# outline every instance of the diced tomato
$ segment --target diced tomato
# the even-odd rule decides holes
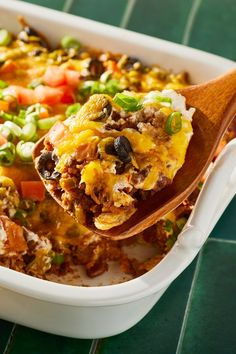
[[[61,103],[68,104],[74,103],[75,99],[74,98],[74,92],[72,88],[68,86],[61,86],[57,88],[60,89],[63,94],[62,95],[61,99]]]
[[[28,247],[23,234],[23,228],[12,221],[7,217],[5,216],[0,216],[0,224],[4,230],[7,236],[6,245],[5,244],[6,251],[11,252],[15,252],[17,253],[26,251]]]
[[[63,122],[58,121],[49,131],[45,139],[49,141],[53,146],[57,146],[57,145],[65,136],[68,132],[68,128],[63,124]]]
[[[78,86],[80,74],[77,71],[63,68],[64,67],[56,66],[49,66],[43,76],[43,80],[45,84],[51,87],[58,87],[63,85],[67,85],[75,88]]]
[[[65,70],[65,78],[66,84],[74,88],[77,88],[79,83],[79,76],[80,76],[79,72],[78,72],[74,70],[67,70],[69,69]]]
[[[58,66],[49,66],[46,71],[43,77],[43,80],[48,86],[55,87],[65,84],[65,69],[62,68]]]
[[[30,105],[36,103],[34,92],[32,89],[22,88],[24,87],[19,87],[18,92],[18,103],[24,105]]]
[[[16,97],[18,101],[18,103],[24,105],[28,105],[36,103],[35,98],[34,91],[30,89],[25,88],[20,86],[13,85],[8,87],[4,90],[4,94],[7,95],[12,95]]]
[[[0,112],[1,110],[4,111],[8,111],[9,109],[9,102],[1,100],[0,101]]]
[[[1,146],[6,143],[7,143],[7,139],[1,135],[0,136],[0,146]]]
[[[35,88],[35,93],[36,101],[40,103],[44,103],[49,105],[53,105],[61,102],[64,92],[58,88],[55,88],[47,86],[40,85]]]
[[[34,201],[43,201],[45,198],[45,188],[43,182],[39,181],[22,181],[21,184],[21,191],[22,197],[26,199],[30,199]]]

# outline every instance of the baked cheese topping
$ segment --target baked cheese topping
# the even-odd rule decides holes
[[[126,91],[116,94],[114,98],[104,94],[95,94],[85,103],[77,114],[73,115],[63,122],[63,130],[60,124],[51,129],[46,140],[46,150],[52,151],[54,162],[54,173],[58,174],[56,189],[61,191],[61,200],[67,209],[77,215],[81,215],[84,222],[93,222],[98,229],[105,230],[121,224],[130,218],[136,210],[137,201],[146,197],[152,193],[157,192],[171,183],[176,173],[183,165],[188,145],[193,133],[191,122],[194,111],[194,107],[187,110],[184,97],[172,90],[165,90],[161,92],[155,91],[143,94]]]

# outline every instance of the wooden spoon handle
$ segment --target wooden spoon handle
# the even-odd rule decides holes
[[[185,89],[178,90],[181,94],[185,96],[187,104],[200,110],[216,127],[222,125],[225,130],[230,121],[236,113],[236,68],[226,74],[219,77],[207,83],[193,86]]]

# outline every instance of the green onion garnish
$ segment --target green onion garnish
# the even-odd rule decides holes
[[[43,83],[42,79],[34,79],[27,87],[30,89],[34,89],[38,86],[43,84]]]
[[[55,253],[53,257],[52,258],[52,263],[56,264],[57,265],[62,265],[60,264],[64,263],[64,256],[63,254]]]
[[[8,83],[4,82],[6,81],[0,80],[0,89],[3,89],[9,86]]]
[[[172,103],[172,99],[168,97],[159,96],[155,96],[155,100],[162,103],[163,102],[172,104],[170,103]]]
[[[15,159],[15,146],[13,143],[9,142],[4,144],[0,147],[0,165],[3,166],[11,166],[13,163]]]
[[[115,79],[110,79],[112,80],[108,80],[105,85],[105,93],[112,95],[112,96],[121,91],[122,91],[122,87],[121,89],[119,81]]]
[[[32,154],[35,144],[32,142],[27,142],[21,141],[17,144],[16,149],[17,154],[22,161],[27,162],[31,162],[32,160]]]
[[[21,128],[16,124],[10,121],[5,121],[3,125],[8,127],[11,131],[14,136],[19,137],[21,136],[22,132]]]
[[[12,121],[14,116],[12,114],[6,113],[2,111],[0,113],[0,117],[7,121]]]
[[[166,132],[170,135],[172,135],[178,133],[182,128],[182,122],[181,113],[179,112],[172,112],[168,117],[166,121],[165,128]]]
[[[67,49],[73,48],[77,50],[78,50],[82,47],[81,46],[80,42],[71,36],[67,35],[68,36],[64,36],[61,40],[61,44],[62,48]]]
[[[167,219],[166,220],[164,226],[164,230],[168,232],[169,233],[173,233],[173,222],[171,220]]]
[[[9,141],[11,141],[15,138],[14,137],[10,129],[7,127],[3,125],[2,125],[0,129],[0,134],[4,137]]]
[[[186,217],[182,217],[176,220],[176,224],[180,231],[182,231],[182,230],[185,225],[187,221],[187,218]]]
[[[121,107],[126,111],[136,111],[142,108],[142,105],[140,99],[132,96],[127,95],[122,93],[117,93],[113,99],[115,103]]]
[[[0,32],[0,46],[7,46],[11,43],[12,39],[12,35],[5,29],[1,29]]]
[[[37,124],[39,129],[44,130],[49,130],[59,119],[59,117],[57,116],[53,117],[47,118],[39,120],[38,120]]]
[[[36,125],[33,123],[27,123],[22,129],[22,133],[20,137],[20,138],[25,141],[29,141],[33,138],[36,133],[37,129]]]
[[[70,117],[71,115],[75,114],[79,111],[81,107],[80,103],[75,103],[75,104],[68,106],[68,107],[65,113],[66,115],[66,117]]]
[[[17,124],[18,126],[23,127],[25,124],[25,120],[24,119],[19,117],[20,116],[14,116],[13,119],[13,123]]]
[[[37,124],[37,119],[38,121],[39,117],[38,113],[34,112],[31,113],[26,115],[25,120],[26,123],[30,123]]]

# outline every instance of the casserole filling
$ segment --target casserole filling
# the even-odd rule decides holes
[[[86,224],[92,221],[98,229],[108,229],[121,224],[125,221],[135,212],[137,201],[157,192],[171,183],[176,173],[183,165],[187,148],[192,134],[191,122],[194,109],[186,110],[184,97],[172,90],[152,91],[147,94],[139,94],[128,91],[115,95],[113,99],[109,95],[99,94],[92,95],[76,115],[72,115],[62,123],[57,123],[49,132],[45,140],[45,148],[37,161],[37,169],[46,183],[48,190],[60,200],[63,207],[75,216],[78,221]]]
[[[112,97],[127,90],[144,97],[148,91],[157,91],[160,97],[163,90],[177,89],[189,85],[187,73],[173,73],[156,65],[149,66],[134,57],[92,49],[83,45],[77,40],[68,36],[64,37],[57,49],[52,49],[46,38],[21,19],[22,30],[15,36],[6,29],[0,29],[0,265],[40,278],[66,283],[83,285],[85,274],[90,278],[104,274],[115,263],[122,273],[130,279],[148,271],[158,263],[171,248],[190,214],[200,187],[181,205],[177,209],[160,220],[155,225],[129,240],[113,241],[94,235],[68,215],[47,193],[34,168],[31,153],[36,141],[50,130],[55,123],[68,129],[70,125],[66,119],[77,115],[86,110],[86,105],[79,109],[92,95],[97,94],[109,101],[113,110],[118,112],[118,120],[110,116],[106,122],[88,121],[89,124],[102,124],[105,134],[103,138],[96,134],[99,129],[89,126],[87,130],[92,130],[91,138],[98,136],[100,145],[100,153],[106,154],[106,160],[109,166],[113,166],[119,174],[114,174],[115,179],[121,177],[128,165],[132,170],[132,184],[138,186],[142,186],[142,198],[152,190],[144,187],[144,182],[152,186],[151,182],[146,180],[146,171],[143,176],[135,170],[136,150],[138,142],[134,139],[139,134],[147,134],[149,144],[153,143],[152,137],[156,132],[151,123],[144,121],[148,114],[147,110],[162,111],[161,116],[169,116],[172,110],[181,112],[181,108],[163,106],[163,104],[144,106],[139,110],[131,112],[124,111]],[[130,162],[123,162],[114,150],[107,154],[101,141],[112,138],[112,142],[123,135],[129,140],[132,150],[129,154]],[[180,154],[183,158],[191,133],[190,119],[185,135],[183,128],[186,114],[182,112],[182,132],[170,135],[163,131],[166,141],[170,142],[183,134],[185,141]],[[89,190],[93,190],[93,174],[86,173],[85,168],[83,176]],[[219,148],[235,136],[235,130],[232,124]],[[129,202],[135,193],[131,195],[122,187],[122,193],[119,187],[118,194],[126,194]],[[135,252],[136,246],[141,248],[143,257],[139,258]],[[165,176],[171,179],[175,172],[176,166]],[[120,114],[124,115],[130,126],[125,126]],[[139,115],[138,121],[133,125],[131,117]],[[126,130],[134,129],[134,134],[122,134]],[[54,176],[63,176],[61,172],[56,170]],[[69,188],[67,179],[64,183],[65,190]],[[181,161],[173,158],[176,164],[181,165]],[[146,98],[146,105],[150,104],[150,98]],[[109,136],[112,131],[116,132],[116,136]],[[147,149],[147,142],[140,147]],[[76,272],[81,266],[83,271]],[[50,148],[45,148],[50,153]],[[66,276],[70,277],[68,282]]]

